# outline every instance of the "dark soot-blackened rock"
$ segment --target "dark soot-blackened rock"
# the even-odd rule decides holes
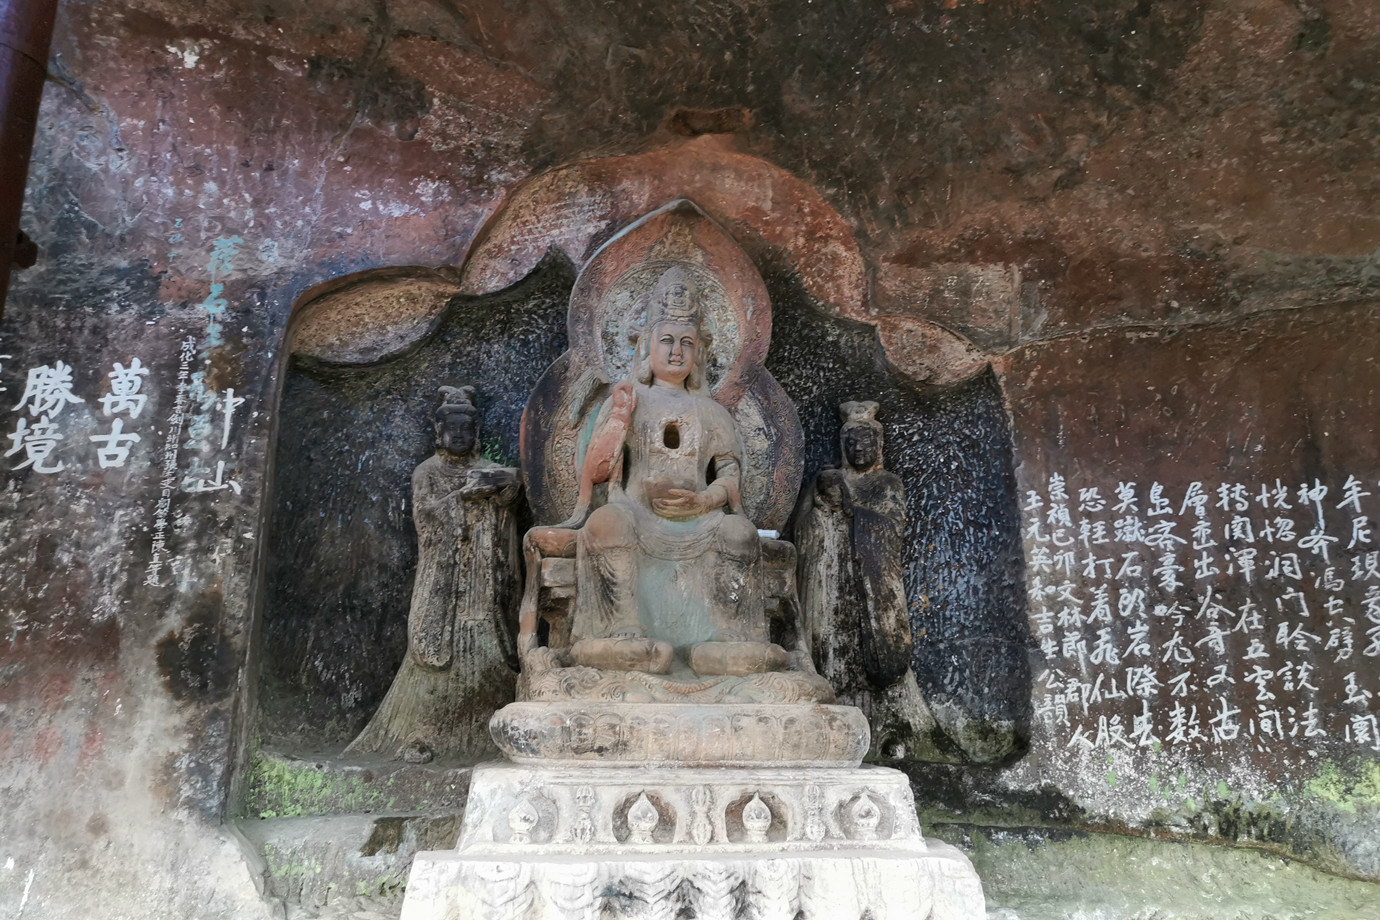
[[[407,355],[379,365],[348,369],[292,364],[285,384],[276,465],[261,704],[266,736],[307,747],[341,743],[357,733],[384,696],[406,647],[406,624],[418,549],[409,498],[411,471],[434,450],[432,413],[441,384],[474,384],[483,454],[506,465],[517,462],[520,412],[538,376],[566,348],[565,311],[574,275],[565,261],[553,258],[512,289],[482,298],[455,298],[433,336]]]
[[[888,371],[873,328],[832,318],[818,311],[789,275],[767,275],[774,311],[773,346],[766,365],[796,404],[805,433],[806,481],[827,464],[838,464],[838,403],[866,398],[883,404],[886,467],[901,476],[906,488],[909,519],[904,560],[905,583],[914,638],[913,663],[920,685],[945,730],[966,737],[954,741],[972,757],[1006,756],[1019,750],[1028,730],[1031,676],[1028,661],[1023,558],[1010,434],[998,383],[991,371],[953,387],[921,393]]]

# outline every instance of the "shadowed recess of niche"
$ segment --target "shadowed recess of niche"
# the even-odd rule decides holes
[[[874,328],[824,315],[789,272],[764,273],[773,306],[773,341],[766,365],[797,406],[805,434],[807,484],[824,465],[839,465],[837,404],[847,400],[871,399],[880,403],[885,432],[885,462],[905,483],[909,516],[903,570],[914,640],[912,665],[928,700],[955,703],[972,720],[1016,722],[1018,735],[1025,736],[1030,716],[1031,674],[1028,662],[1024,567],[1011,438],[998,383],[990,369],[967,382],[921,392],[888,369]]]
[[[563,257],[553,254],[520,284],[498,294],[452,300],[432,337],[396,360],[365,367],[334,368],[294,360],[285,383],[277,457],[260,694],[261,734],[271,746],[306,751],[342,746],[359,731],[385,694],[406,649],[406,622],[417,555],[410,503],[411,470],[433,452],[432,414],[438,385],[475,384],[484,449],[491,458],[516,466],[521,408],[540,374],[566,349],[565,312],[575,271]],[[850,399],[877,399],[887,431],[886,464],[906,482],[910,516],[904,571],[916,640],[913,666],[929,699],[956,702],[972,719],[1027,720],[1031,681],[1025,654],[1024,584],[1010,438],[997,384],[990,372],[954,387],[924,393],[906,384],[886,366],[873,328],[825,316],[789,273],[765,273],[774,308],[773,345],[766,364],[798,407],[805,434],[806,480],[838,458],[837,403]]]
[[[432,336],[396,359],[361,367],[339,367],[293,359],[285,381],[277,449],[259,700],[261,735],[271,745],[303,751],[342,746],[361,729],[387,690],[406,650],[406,627],[417,554],[411,507],[411,474],[434,450],[433,416],[438,386],[472,384],[477,388],[481,450],[493,460],[517,466],[519,420],[528,395],[540,375],[566,348],[565,311],[575,272],[564,256],[552,255],[512,289],[478,298],[453,297]]]

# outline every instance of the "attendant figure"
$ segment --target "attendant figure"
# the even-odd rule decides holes
[[[902,569],[906,522],[905,489],[899,477],[882,466],[883,429],[877,418],[877,402],[846,402],[840,405],[842,468],[823,470],[803,496],[795,518],[802,606],[816,666],[833,687],[840,701],[855,705],[867,713],[873,729],[873,759],[931,756],[935,721],[921,695],[911,668],[912,635]]]
[[[436,453],[418,466],[412,479],[413,512],[418,538],[418,562],[409,614],[407,655],[383,703],[347,752],[390,754],[414,762],[426,762],[435,757],[472,761],[498,755],[487,728],[492,713],[513,700],[518,668],[513,631],[519,584],[517,534],[513,506],[521,488],[517,470],[501,466],[479,455],[474,387],[442,387],[435,417]]]

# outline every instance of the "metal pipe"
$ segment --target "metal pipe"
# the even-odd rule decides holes
[[[58,0],[0,0],[0,321],[8,288],[10,271],[20,237],[19,226],[29,162],[47,68],[47,61]]]

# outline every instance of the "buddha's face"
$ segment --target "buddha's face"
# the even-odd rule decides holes
[[[437,448],[456,455],[464,455],[473,451],[476,441],[476,424],[473,416],[467,413],[457,412],[449,412],[437,423]]]
[[[654,328],[650,344],[649,357],[652,374],[657,379],[669,383],[683,384],[694,368],[701,345],[697,330],[693,325],[674,323],[661,323]]]
[[[881,450],[881,438],[879,432],[870,425],[854,425],[844,429],[842,436],[842,447],[845,461],[855,469],[866,470],[876,465],[880,458]]]

